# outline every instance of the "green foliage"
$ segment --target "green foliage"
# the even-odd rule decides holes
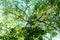
[[[58,8],[60,8],[60,4],[59,6],[60,2],[57,3]]]
[[[45,37],[46,39],[45,35],[48,33],[52,36],[51,38],[47,38],[49,40],[50,39],[58,34],[57,32],[60,32],[60,8],[59,10],[60,6],[60,1],[58,0],[8,0],[10,1],[7,0],[3,1],[5,0],[0,0],[0,39],[5,40],[43,40],[43,37]]]

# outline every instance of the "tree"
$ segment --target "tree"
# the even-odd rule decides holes
[[[1,17],[0,24],[0,39],[5,40],[46,40],[45,38],[49,39],[48,40],[52,40],[52,37],[56,36],[59,32],[60,34],[60,8],[59,10],[60,6],[60,1],[58,0],[0,0],[0,4],[1,8],[0,7],[1,13],[0,12],[1,16],[0,19]],[[50,37],[49,37],[45,35],[50,34]]]

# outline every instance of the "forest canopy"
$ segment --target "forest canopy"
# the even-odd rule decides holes
[[[60,0],[0,0],[0,39],[3,40],[52,40],[52,37],[55,37],[59,32],[60,34]],[[48,35],[50,36],[47,36]]]

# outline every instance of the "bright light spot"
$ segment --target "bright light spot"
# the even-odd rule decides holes
[[[26,7],[26,4],[24,2],[23,6]]]
[[[10,25],[7,25],[7,28],[10,28]]]
[[[0,36],[4,36],[5,32],[4,30],[1,30]]]
[[[0,17],[0,21],[4,20],[2,19],[4,18]]]
[[[0,10],[0,14],[4,11]]]
[[[2,13],[0,13],[0,16],[2,16]]]
[[[56,35],[58,36],[52,38],[52,40],[60,40],[60,34]]]
[[[50,38],[50,34],[48,32],[46,36],[49,38]]]

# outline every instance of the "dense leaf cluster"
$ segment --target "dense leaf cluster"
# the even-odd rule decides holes
[[[46,40],[45,38],[49,39],[48,40],[52,40],[52,37],[56,36],[59,32],[60,34],[60,0],[0,0],[0,7],[1,5],[0,11],[1,9],[0,18],[0,39],[5,40]],[[48,32],[50,34],[50,38],[49,38],[45,35],[47,35]]]

